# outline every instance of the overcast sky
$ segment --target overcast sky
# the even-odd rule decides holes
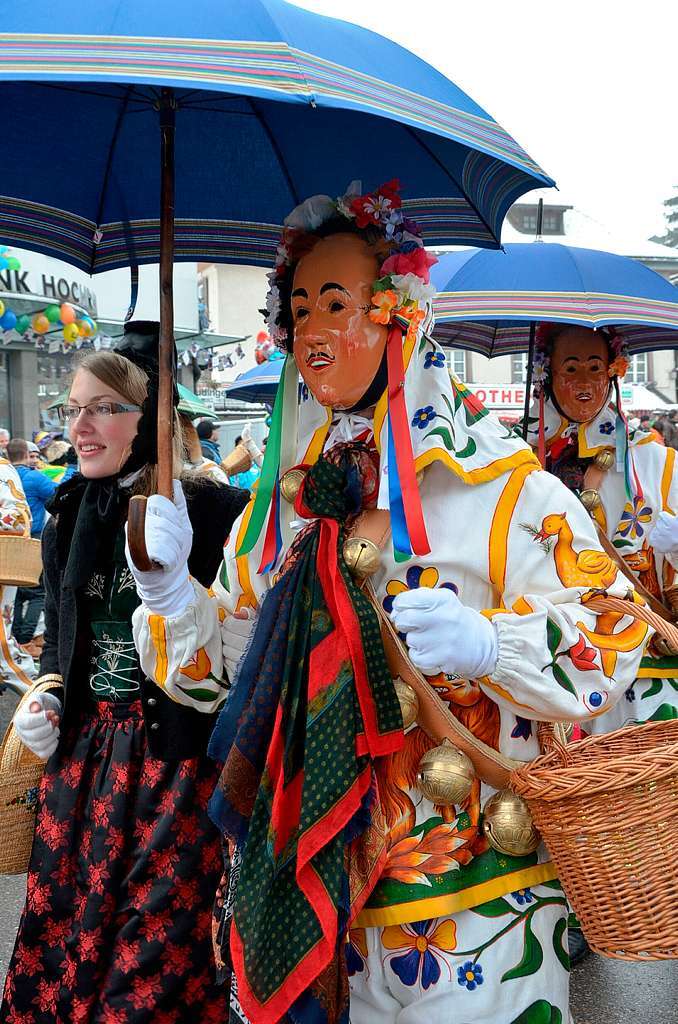
[[[472,0],[462,4],[454,0],[295,0],[299,6],[324,14],[341,17],[388,36],[437,67],[491,114],[557,182],[564,198],[609,227],[643,239],[664,230],[662,202],[678,184],[678,2],[672,0]]]

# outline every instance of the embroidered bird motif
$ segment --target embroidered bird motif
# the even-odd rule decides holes
[[[574,535],[564,514],[550,514],[543,519],[540,530],[534,535],[534,541],[542,542],[551,537],[557,537],[554,554],[556,568],[560,581],[567,587],[585,587],[598,590],[607,589],[616,579],[618,570],[611,558],[602,551],[591,549],[586,549],[576,553],[573,547]]]

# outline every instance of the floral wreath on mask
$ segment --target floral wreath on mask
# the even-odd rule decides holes
[[[554,338],[554,332],[566,329],[570,325],[547,322],[540,322],[537,327],[535,338],[535,348],[532,377],[534,385],[533,395],[537,398],[542,396],[551,380],[551,351]],[[594,331],[605,339],[612,356],[608,369],[608,376],[611,380],[615,378],[622,379],[625,375],[629,366],[629,358],[625,341],[617,332],[615,326],[608,326]]]
[[[270,336],[280,349],[290,349],[289,330],[282,321],[283,311],[281,284],[298,260],[305,238],[311,238],[323,224],[343,217],[356,230],[375,233],[388,249],[388,255],[381,265],[378,278],[373,282],[371,305],[367,315],[376,323],[389,325],[397,315],[416,327],[423,321],[435,291],[430,282],[430,269],[438,259],[425,250],[421,232],[416,222],[403,216],[399,179],[393,179],[371,192],[361,194],[361,182],[353,181],[344,195],[334,200],[324,194],[311,197],[295,208],[285,220],[283,233],[277,249],[274,270],[268,275],[269,287],[266,302],[266,321]]]

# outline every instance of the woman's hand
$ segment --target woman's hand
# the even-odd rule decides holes
[[[185,498],[180,480],[173,480],[174,502],[159,495],[153,495],[147,500],[145,523],[145,544],[150,559],[158,564],[161,568],[142,573],[133,563],[127,540],[125,551],[128,565],[134,577],[140,599],[151,613],[168,617],[180,615],[194,600],[194,591],[189,579],[187,562],[193,542],[193,530],[188,516]]]
[[[62,703],[55,695],[48,693],[35,694],[29,705],[19,709],[14,716],[13,723],[21,742],[39,758],[46,761],[57,748],[60,731],[59,727],[62,710]]]

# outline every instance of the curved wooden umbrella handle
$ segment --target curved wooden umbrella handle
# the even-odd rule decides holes
[[[145,523],[147,498],[142,495],[135,495],[129,500],[127,527],[129,549],[132,560],[139,571],[150,571],[159,567],[149,558],[145,543]]]

